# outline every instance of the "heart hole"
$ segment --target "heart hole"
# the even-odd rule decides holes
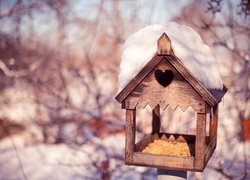
[[[156,79],[158,83],[162,85],[163,87],[167,87],[173,80],[174,76],[174,73],[170,70],[165,70],[163,73],[163,71],[158,69],[158,70],[155,71],[155,75],[154,73]]]

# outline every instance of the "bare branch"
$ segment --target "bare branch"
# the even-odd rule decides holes
[[[22,77],[29,75],[29,74],[37,69],[40,65],[41,64],[40,61],[37,61],[33,63],[28,67],[30,68],[19,70],[20,71],[11,70],[7,67],[5,63],[0,59],[0,68],[4,73],[6,76],[11,77],[17,78]]]

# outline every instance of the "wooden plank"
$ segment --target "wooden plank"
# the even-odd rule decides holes
[[[206,139],[206,114],[204,113],[197,113],[197,118],[196,131],[196,135],[195,152],[195,167],[196,169],[200,169],[204,168],[204,155]]]
[[[212,108],[212,112],[209,113],[211,113],[210,116],[210,120],[209,124],[210,122],[209,137],[209,141],[211,141],[213,139],[217,139],[217,135],[218,121],[218,110],[219,106],[215,106]]]
[[[205,163],[204,165],[205,167],[211,157],[216,147],[216,139],[213,139],[213,141],[212,139],[206,147],[205,150]]]
[[[125,150],[125,163],[129,163],[133,161],[133,154],[135,147],[135,138],[136,116],[136,109],[132,110],[128,109],[130,110],[126,110],[126,133]]]
[[[194,170],[194,158],[192,157],[187,157],[169,156],[157,155],[153,154],[149,154],[137,152],[136,151],[133,155],[133,165],[146,166],[158,168],[170,169],[177,170]]]
[[[172,55],[173,56],[165,56],[167,59],[177,70],[190,84],[201,96],[206,101],[207,101],[210,106],[214,106],[214,105],[218,104],[218,102],[212,95],[203,85],[184,65],[176,56]]]
[[[159,133],[160,131],[161,124],[160,117],[160,107],[158,104],[152,111],[152,133]]]
[[[122,103],[122,109],[135,109],[138,103],[134,101],[130,101],[129,99],[125,99]]]
[[[141,70],[125,87],[115,98],[120,104],[134,88],[141,82],[154,67],[160,62],[163,57],[164,56],[154,56]]]
[[[170,55],[171,53],[171,41],[169,37],[168,37],[166,33],[163,33],[159,39],[158,38],[157,45],[157,54],[160,55]]]

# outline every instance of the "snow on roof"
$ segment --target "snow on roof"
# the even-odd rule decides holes
[[[124,45],[121,59],[119,79],[119,91],[123,89],[126,85],[143,67],[154,56],[157,51],[157,41],[164,31],[171,40],[172,48],[175,54],[182,62],[194,75],[206,88],[210,89],[214,89],[223,90],[223,83],[219,74],[218,65],[209,47],[203,43],[203,41],[199,35],[192,28],[172,22],[170,22],[164,25],[154,25],[148,26],[136,32],[129,37],[126,41]]]

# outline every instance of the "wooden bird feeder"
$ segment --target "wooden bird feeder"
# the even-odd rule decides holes
[[[126,109],[126,132],[125,155],[125,164],[130,165],[145,166],[159,168],[174,170],[197,171],[203,171],[216,147],[217,137],[218,113],[218,106],[227,89],[224,85],[223,90],[208,89],[202,85],[200,81],[194,76],[174,54],[171,48],[171,40],[164,32],[159,39],[157,53],[125,87],[121,91],[116,97],[116,100],[121,103],[122,109]],[[178,106],[185,111],[190,105],[197,114],[196,127],[196,131],[195,135],[177,134],[172,134],[160,132],[160,108],[164,111],[168,105],[173,109]],[[184,142],[194,145],[194,154],[189,157],[185,157],[173,155],[163,155],[147,153],[141,151],[157,139],[174,142]],[[139,103],[142,108],[148,105],[152,108],[152,133],[137,143],[135,145],[136,121],[136,108]],[[209,135],[206,135],[206,121],[209,121]]]

